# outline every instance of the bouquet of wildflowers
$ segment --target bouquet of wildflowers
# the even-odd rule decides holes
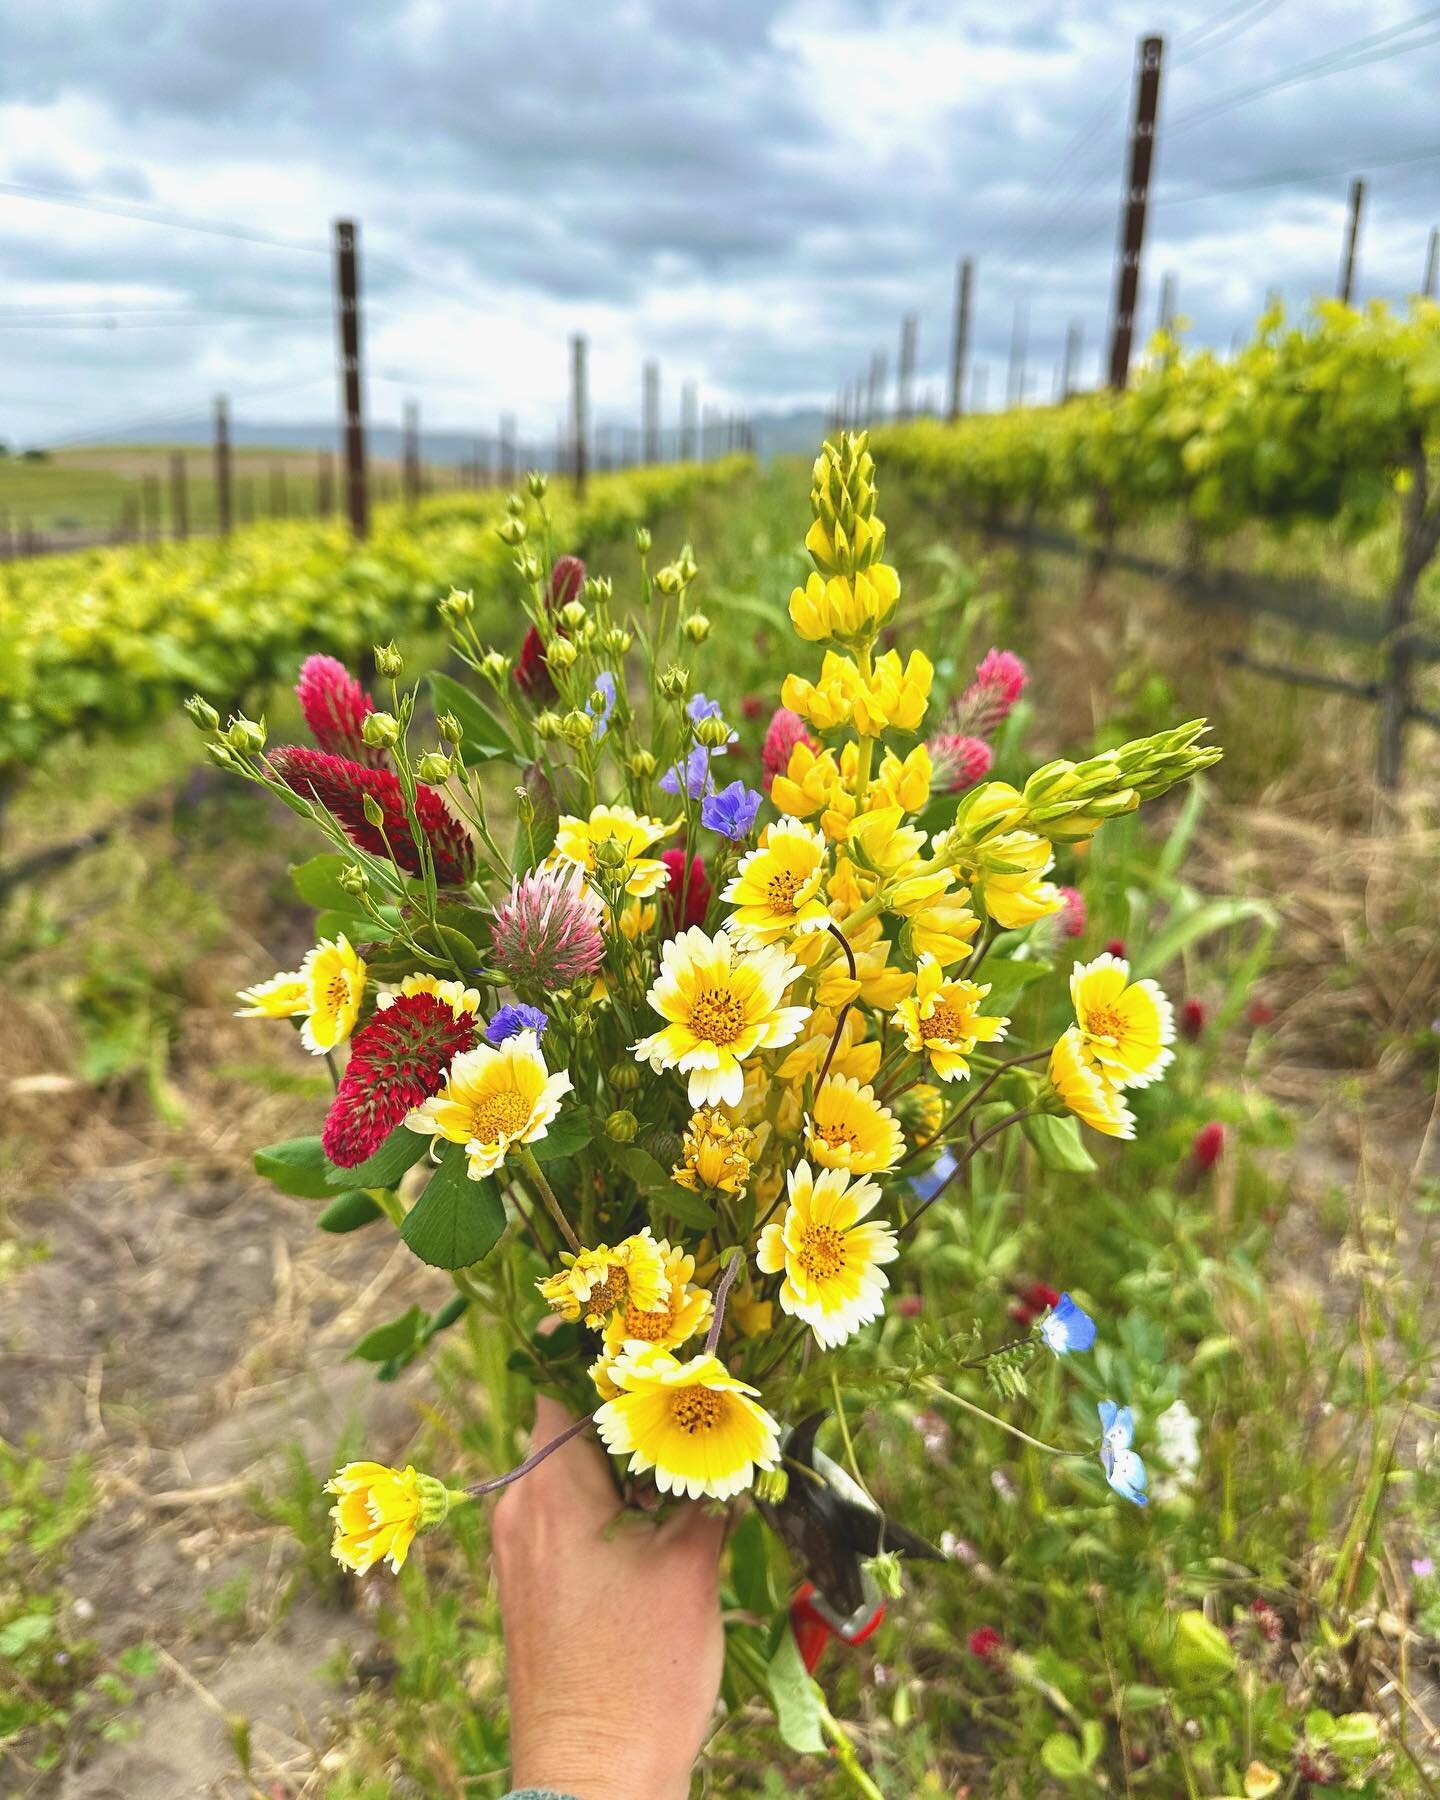
[[[1172,1011],[1160,990],[1108,953],[1068,975],[1074,1020],[1052,1041],[1020,1041],[1008,1015],[1027,985],[1045,979],[1080,899],[1051,881],[1056,844],[1073,846],[1216,759],[1199,720],[1080,762],[1051,761],[1018,787],[990,778],[990,737],[1025,684],[1016,658],[993,651],[942,714],[926,654],[889,643],[902,611],[865,434],[843,434],[813,465],[808,579],[789,598],[803,671],[787,675],[751,784],[728,776],[748,755],[721,702],[700,690],[692,667],[712,629],[691,600],[697,569],[689,550],[652,571],[645,531],[633,604],[553,548],[541,476],[498,528],[514,554],[529,627],[517,659],[480,641],[472,596],[453,592],[439,609],[469,684],[432,675],[433,728],[393,646],[374,653],[390,704],[380,710],[339,663],[312,657],[298,691],[318,748],[268,746],[263,725],[191,702],[215,760],[268,788],[330,841],[296,880],[323,913],[305,963],[243,992],[247,1014],[297,1023],[303,1048],[330,1060],[337,1088],[321,1133],[260,1151],[257,1164],[290,1191],[325,1196],[332,1230],[387,1219],[418,1257],[453,1274],[456,1298],[431,1317],[418,1308],[380,1333],[387,1369],[402,1366],[468,1307],[484,1308],[513,1338],[536,1383],[561,1396],[611,1455],[618,1491],[728,1502],[749,1491],[804,1565],[823,1615],[842,1636],[864,1611],[889,1553],[928,1549],[869,1503],[856,1457],[846,1478],[814,1442],[828,1404],[843,1410],[854,1340],[876,1327],[895,1266],[999,1136],[1024,1131],[1043,1156],[1090,1131],[1125,1139],[1136,1129],[1128,1095],[1160,1077],[1171,1057]],[[415,1533],[533,1466],[472,1483],[357,1462],[334,1476],[335,1555],[356,1571],[403,1562]],[[1063,1295],[1022,1343],[992,1353],[1001,1392],[1034,1353],[1087,1350],[1095,1326]],[[1094,1445],[1113,1489],[1143,1505],[1146,1481],[1126,1408],[1106,1401]]]

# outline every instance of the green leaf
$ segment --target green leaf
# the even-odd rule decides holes
[[[256,1172],[267,1178],[282,1192],[293,1196],[316,1199],[329,1198],[332,1190],[326,1175],[332,1167],[325,1155],[318,1135],[289,1139],[254,1151],[253,1162]]]
[[[54,1620],[49,1614],[25,1614],[0,1627],[0,1656],[17,1660],[25,1651],[36,1647],[47,1640],[54,1632]]]
[[[466,766],[500,756],[524,767],[529,759],[517,746],[510,732],[478,697],[448,676],[436,671],[428,676],[437,712],[450,712],[459,722],[464,733],[460,753]]]
[[[289,866],[291,881],[301,899],[318,910],[330,909],[339,914],[354,918],[358,911],[356,899],[339,885],[338,873],[357,859],[338,853],[321,853],[303,863]]]
[[[669,1191],[672,1185],[670,1174],[651,1153],[635,1143],[617,1143],[607,1138],[602,1142],[605,1159],[643,1194]]]
[[[1087,1772],[1080,1747],[1072,1736],[1063,1732],[1056,1732],[1047,1737],[1042,1744],[1040,1754],[1041,1761],[1047,1772],[1060,1781],[1081,1780]]]
[[[652,1226],[667,1217],[671,1217],[700,1232],[711,1228],[717,1223],[717,1216],[712,1206],[699,1194],[680,1186],[671,1181],[662,1189],[650,1192],[649,1198]]]
[[[380,1364],[416,1346],[422,1341],[429,1318],[427,1309],[413,1304],[405,1313],[365,1334],[353,1348],[351,1357]]]
[[[1098,1166],[1088,1152],[1081,1136],[1079,1121],[1072,1115],[1060,1116],[1041,1114],[1026,1118],[1022,1127],[1044,1167],[1050,1171],[1081,1174],[1095,1172]]]
[[[767,1529],[759,1512],[752,1507],[744,1512],[729,1540],[731,1580],[740,1607],[763,1620],[772,1617],[780,1604],[770,1574]]]
[[[1210,901],[1175,919],[1141,951],[1135,960],[1135,974],[1140,975],[1157,975],[1194,943],[1206,937],[1248,921],[1255,921],[1266,934],[1274,934],[1278,923],[1274,909],[1263,901],[1234,897]]]
[[[766,1669],[767,1683],[776,1712],[781,1738],[788,1747],[801,1753],[818,1754],[825,1750],[816,1686],[806,1671],[792,1628],[786,1619],[776,1649]]]
[[[1049,964],[1033,960],[996,957],[993,953],[986,958],[980,974],[992,989],[982,1009],[989,1014],[1008,1014],[1019,1002],[1028,986],[1045,978],[1051,972]]]
[[[471,1180],[467,1174],[468,1162],[463,1145],[447,1143],[441,1162],[401,1227],[401,1236],[418,1258],[434,1267],[451,1270],[469,1266],[485,1257],[502,1235],[505,1225],[504,1208],[494,1179]]]
[[[329,1165],[328,1181],[329,1189],[379,1188],[392,1189],[425,1152],[432,1140],[424,1134],[412,1132],[402,1123],[395,1128],[376,1152],[362,1163],[353,1167],[343,1168]]]
[[[334,1234],[343,1234],[357,1230],[383,1216],[382,1209],[367,1191],[349,1190],[338,1194],[315,1220],[318,1228]]]
[[[542,1163],[559,1160],[573,1155],[590,1143],[595,1136],[596,1127],[594,1117],[582,1106],[574,1106],[560,1114],[550,1125],[544,1137],[529,1146],[537,1161]]]

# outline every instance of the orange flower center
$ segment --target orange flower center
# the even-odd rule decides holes
[[[587,1317],[602,1316],[621,1305],[627,1305],[627,1321],[630,1310],[628,1306],[628,1277],[624,1268],[613,1264],[607,1271],[604,1280],[592,1287],[585,1308]]]
[[[844,1269],[846,1260],[844,1233],[828,1225],[810,1224],[798,1257],[802,1267],[812,1279],[826,1279],[834,1277]]]
[[[941,999],[935,1006],[929,1017],[920,1021],[920,1034],[923,1040],[941,1039],[952,1043],[970,1035],[970,1022],[965,1011],[949,1002]]]
[[[640,1310],[632,1304],[627,1304],[624,1316],[624,1331],[626,1339],[637,1339],[652,1343],[662,1341],[673,1329],[676,1313],[676,1304],[672,1301],[658,1311],[648,1312]]]
[[[497,1142],[501,1134],[512,1138],[528,1124],[532,1110],[531,1103],[514,1089],[484,1095],[472,1105],[471,1130],[473,1138],[486,1145]]]
[[[844,1123],[816,1124],[814,1133],[833,1148],[850,1147],[858,1142],[857,1134]]]
[[[690,1027],[696,1036],[723,1048],[740,1036],[745,1024],[744,1006],[737,996],[724,988],[705,988],[697,995],[691,1008]]]
[[[1123,1016],[1114,1006],[1092,1009],[1087,1012],[1086,1029],[1091,1036],[1108,1038],[1118,1041],[1124,1033],[1125,1023]]]
[[[803,872],[791,869],[783,869],[772,875],[766,885],[767,898],[772,911],[792,914],[795,910],[795,896],[805,883]]]
[[[342,972],[338,972],[331,977],[325,991],[326,1003],[331,1011],[338,1012],[346,1006],[350,998],[350,991],[348,979]]]
[[[725,1397],[721,1394],[702,1387],[691,1387],[675,1391],[671,1399],[671,1411],[673,1422],[690,1436],[715,1430],[724,1420],[726,1409]]]

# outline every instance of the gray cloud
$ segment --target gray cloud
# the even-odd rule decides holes
[[[439,424],[509,407],[543,432],[559,406],[566,332],[592,331],[601,411],[633,409],[641,354],[664,356],[670,396],[687,376],[731,406],[825,398],[883,349],[893,371],[900,313],[920,313],[920,385],[941,385],[956,255],[979,260],[976,356],[999,400],[1016,301],[1028,307],[1032,392],[1045,397],[1069,320],[1083,320],[1092,364],[1106,329],[1132,44],[1158,13],[1169,44],[1143,318],[1152,322],[1161,269],[1173,269],[1197,339],[1224,346],[1277,284],[1293,302],[1333,287],[1348,167],[1440,146],[1432,115],[1440,45],[1429,45],[1204,118],[1209,102],[1409,17],[1409,0],[1257,0],[1248,13],[1185,0],[1155,9],[1132,0],[1017,0],[980,18],[946,0],[571,0],[346,0],[61,0],[46,10],[9,3],[0,76],[1,180],[146,204],[289,236],[323,237],[333,211],[361,217],[373,343],[442,384],[461,343],[466,378],[425,398]],[[324,259],[0,197],[0,261],[17,304],[142,291],[214,311],[210,328],[6,331],[24,355],[24,388],[0,381],[0,436],[57,437],[97,420],[200,401],[221,381],[292,390],[266,402],[275,417],[323,417],[329,340],[304,314],[325,310],[329,277]],[[1440,194],[1440,159],[1376,168],[1361,267],[1364,292],[1402,295],[1416,280]],[[1196,197],[1276,173],[1286,181]],[[393,414],[398,390],[381,385],[375,407]]]

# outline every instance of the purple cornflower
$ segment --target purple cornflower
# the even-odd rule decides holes
[[[492,1046],[497,1047],[523,1030],[534,1031],[538,1040],[548,1026],[548,1015],[541,1009],[522,1003],[507,1003],[500,1007],[486,1027],[485,1037]]]
[[[658,785],[662,791],[671,794],[679,794],[681,773],[683,768],[687,793],[691,799],[701,798],[713,791],[713,781],[710,770],[711,755],[724,755],[724,745],[713,751],[708,747],[696,744],[689,752],[682,763],[675,763],[661,778]]]
[[[609,723],[616,701],[616,678],[610,670],[602,670],[595,679],[594,690],[586,703],[585,712],[595,720],[594,738],[597,742],[603,739],[607,732]],[[593,702],[598,696],[601,704],[598,712]]]
[[[737,842],[748,836],[754,827],[763,796],[738,779],[726,787],[705,797],[701,807],[701,822],[707,828]]]

